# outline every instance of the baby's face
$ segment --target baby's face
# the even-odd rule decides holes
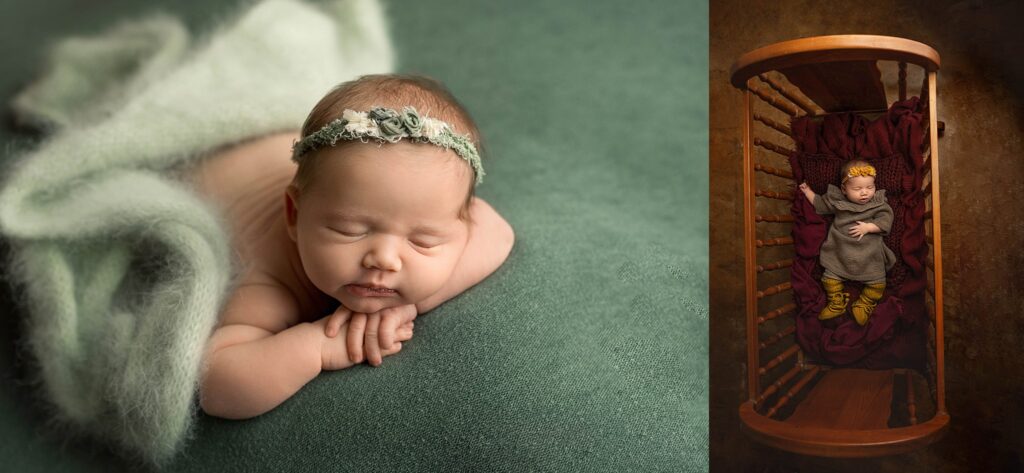
[[[305,272],[315,286],[355,312],[372,313],[388,307],[416,303],[437,292],[449,278],[468,241],[468,224],[457,217],[465,201],[473,174],[469,166],[452,151],[428,144],[396,144],[354,143],[339,149],[325,149],[317,164],[315,177],[299,194],[293,187],[288,190],[296,211],[289,214],[289,232],[296,243]]]
[[[850,177],[843,186],[843,191],[847,199],[852,202],[862,204],[868,202],[875,195],[875,186],[874,177],[869,176]]]

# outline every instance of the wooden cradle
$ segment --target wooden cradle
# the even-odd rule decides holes
[[[862,35],[837,35],[791,40],[760,48],[741,56],[732,68],[731,83],[744,92],[744,234],[746,297],[748,397],[739,410],[743,430],[759,442],[792,452],[829,457],[870,457],[906,452],[939,440],[950,422],[945,406],[943,350],[942,276],[939,200],[938,142],[941,125],[936,118],[936,78],[939,65],[939,53],[924,44],[900,38]],[[793,172],[770,161],[794,152],[777,139],[780,135],[792,141],[787,119],[807,115],[814,117],[849,111],[866,115],[882,113],[890,106],[880,72],[883,65],[896,72],[899,101],[907,98],[907,63],[922,67],[921,99],[927,97],[927,125],[924,155],[925,234],[928,246],[926,303],[930,320],[926,377],[907,369],[874,370],[838,368],[812,362],[794,341],[794,305],[787,270],[793,259],[793,238],[786,236],[794,218],[779,207],[792,201]],[[770,118],[782,112],[780,120]]]

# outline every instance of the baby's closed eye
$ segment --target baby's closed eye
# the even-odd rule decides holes
[[[365,236],[368,230],[364,227],[348,225],[344,225],[342,226],[327,226],[328,229],[333,232],[341,235],[347,237],[355,238]]]
[[[414,236],[409,238],[409,242],[413,245],[419,248],[428,249],[436,247],[446,242],[445,238],[434,236]]]

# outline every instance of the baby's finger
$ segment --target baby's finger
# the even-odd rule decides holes
[[[401,350],[402,346],[402,342],[397,342],[393,344],[391,349],[386,350],[382,353],[386,356],[389,356],[397,353]]]
[[[350,318],[351,312],[346,309],[340,308],[332,314],[328,320],[325,330],[328,337],[332,338],[336,336],[340,330],[340,327]]]
[[[350,361],[357,364],[363,362],[363,341],[367,323],[367,318],[366,314],[360,313],[356,313],[351,316],[347,337],[347,350]]]
[[[396,339],[399,341],[406,341],[412,338],[413,334],[413,322],[409,322],[399,327],[396,332]]]
[[[382,362],[382,357],[379,342],[379,331],[381,318],[379,313],[369,314],[365,334],[365,350],[368,363],[372,366],[379,366]]]
[[[395,332],[403,321],[399,313],[392,311],[381,311],[382,319],[380,325],[380,348],[388,350],[395,341]]]
[[[414,305],[410,305],[402,308],[403,322],[410,322],[416,319],[418,315],[417,311]]]

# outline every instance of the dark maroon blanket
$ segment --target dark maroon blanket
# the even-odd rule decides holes
[[[884,237],[885,244],[896,253],[898,262],[888,273],[885,293],[867,324],[860,327],[849,314],[825,321],[816,318],[827,301],[820,281],[823,270],[818,261],[818,251],[825,239],[832,216],[818,216],[801,192],[794,192],[792,211],[795,220],[792,233],[796,252],[792,269],[792,285],[796,305],[796,338],[804,352],[816,361],[829,364],[876,369],[903,367],[922,369],[924,365],[928,316],[924,303],[926,246],[923,221],[924,203],[921,188],[923,172],[921,150],[926,109],[917,97],[893,104],[886,114],[873,121],[852,113],[828,115],[822,119],[796,118],[791,122],[797,152],[789,159],[797,183],[806,181],[817,194],[824,194],[828,184],[840,185],[839,170],[846,161],[856,158],[864,159],[877,169],[876,187],[886,190],[887,201],[894,211],[894,221],[890,233]],[[844,281],[845,290],[855,301],[863,284]]]

